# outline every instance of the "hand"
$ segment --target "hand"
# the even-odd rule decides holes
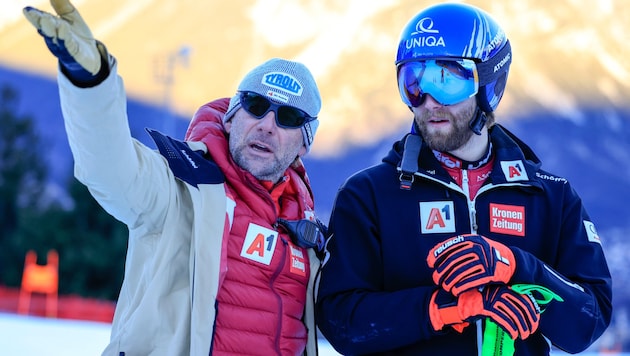
[[[490,283],[500,283],[507,284],[514,273],[516,266],[514,255],[510,248],[502,244],[479,235],[458,235],[436,245],[429,253],[427,257],[427,262],[430,268],[434,268],[433,281],[440,287],[456,296],[469,289],[476,289]]]
[[[471,325],[460,315],[457,309],[457,298],[440,288],[439,288],[433,292],[429,305],[429,313],[431,325],[437,331],[441,331],[445,326],[451,327],[461,334],[467,326]]]
[[[73,79],[85,82],[95,77],[101,69],[103,59],[107,60],[107,53],[104,45],[95,40],[90,30],[75,7],[67,0],[50,0],[57,16],[27,6],[23,10],[24,15],[43,37],[50,51],[57,57],[69,76]]]
[[[540,309],[531,294],[520,294],[513,291],[510,287],[501,285],[493,285],[485,287],[482,291],[474,289],[463,292],[459,297],[455,298],[440,289],[433,293],[429,307],[430,320],[433,328],[437,331],[441,330],[446,326],[460,325],[465,322],[473,321],[480,318],[488,317],[507,332],[513,340],[520,338],[524,340],[534,333],[538,328],[540,319]]]

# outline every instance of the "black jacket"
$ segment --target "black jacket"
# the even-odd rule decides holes
[[[609,325],[612,312],[612,294],[611,277],[598,235],[579,197],[567,180],[542,170],[540,161],[529,147],[499,125],[495,125],[490,133],[495,158],[491,175],[473,200],[452,180],[429,148],[423,145],[419,154],[418,167],[411,190],[401,190],[399,165],[404,149],[404,140],[396,142],[382,163],[359,172],[349,178],[338,191],[329,226],[328,256],[321,271],[316,316],[320,330],[337,350],[344,354],[476,355],[478,351],[477,338],[481,323],[472,323],[461,335],[450,328],[439,332],[433,331],[428,314],[430,296],[436,288],[426,261],[427,252],[439,242],[457,234],[476,233],[510,246],[517,262],[515,274],[509,284],[524,283],[547,287],[563,298],[563,302],[551,302],[543,313],[538,331],[525,341],[516,341],[516,355],[547,355],[550,349],[545,337],[556,346],[569,352],[579,352],[591,345]],[[428,222],[427,211],[439,212],[440,224]]]

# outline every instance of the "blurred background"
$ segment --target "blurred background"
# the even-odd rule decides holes
[[[213,99],[232,96],[240,79],[249,69],[271,57],[283,57],[305,62],[319,82],[323,103],[315,145],[305,161],[314,190],[318,214],[327,222],[337,188],[354,171],[376,163],[410,127],[412,117],[397,93],[394,60],[401,27],[420,9],[436,2],[416,0],[235,0],[231,1],[157,0],[75,0],[76,5],[94,33],[116,58],[129,95],[128,112],[133,136],[152,146],[144,128],[150,127],[181,139],[196,108]],[[506,92],[497,112],[497,121],[516,133],[538,153],[546,170],[566,177],[582,197],[602,239],[613,275],[615,312],[612,325],[589,352],[630,352],[629,293],[630,221],[630,2],[614,0],[524,0],[516,2],[466,1],[487,10],[501,23],[512,43],[513,59]],[[56,83],[56,62],[30,24],[22,16],[22,7],[29,5],[51,12],[48,1],[1,0],[0,15],[0,313],[17,313],[27,251],[35,250],[38,264],[46,264],[49,250],[58,252],[58,301],[55,319],[109,322],[122,279],[128,230],[104,212],[72,176],[72,159],[63,126]],[[24,314],[50,316],[46,306],[46,295],[36,292]]]

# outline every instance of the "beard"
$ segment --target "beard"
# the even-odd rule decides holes
[[[431,149],[442,152],[450,152],[460,148],[468,142],[474,133],[469,127],[469,123],[475,111],[475,105],[471,106],[454,114],[447,111],[438,109],[432,112],[428,110],[423,110],[418,117],[414,118],[423,139]],[[447,131],[428,130],[427,123],[431,117],[445,118],[451,121],[451,128]]]
[[[275,153],[271,156],[262,159],[257,157],[253,157],[247,153],[249,150],[249,142],[252,140],[265,141],[264,135],[256,137],[246,140],[240,126],[233,125],[232,133],[230,134],[229,147],[230,152],[235,163],[241,168],[247,171],[259,180],[263,180],[277,182],[284,174],[287,169],[299,155],[299,151],[300,147],[296,144],[279,149],[271,144]]]
[[[254,160],[243,153],[245,147],[235,147],[232,151],[232,155],[235,162],[239,167],[251,173],[256,178],[259,180],[265,180],[275,182],[283,175],[290,163],[287,163],[287,158],[285,157],[280,158],[276,157],[262,164],[256,160]]]

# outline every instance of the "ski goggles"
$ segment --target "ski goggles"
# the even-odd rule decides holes
[[[440,105],[454,105],[476,95],[479,88],[479,77],[477,67],[474,61],[469,59],[432,59],[430,60],[420,60],[403,63],[398,70],[398,84],[401,97],[404,103],[411,107],[420,106],[424,101],[426,94],[430,94]]]
[[[258,119],[262,118],[271,111],[274,111],[276,124],[280,127],[285,128],[299,128],[303,126],[308,122],[316,119],[316,117],[312,117],[302,110],[291,106],[278,104],[264,96],[253,92],[245,91],[240,93],[240,101],[242,108],[250,114]]]

